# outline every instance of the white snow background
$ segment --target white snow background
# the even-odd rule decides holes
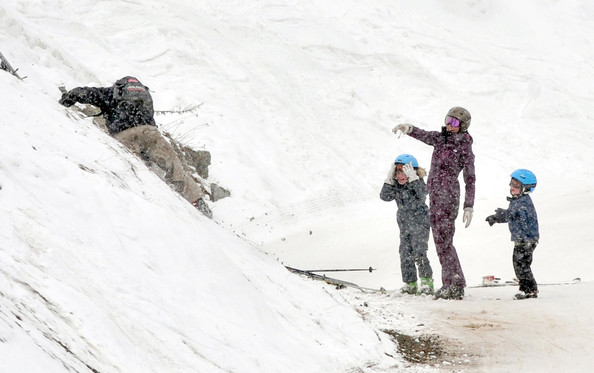
[[[266,0],[258,1],[182,0],[168,1],[12,0],[0,4],[0,50],[26,79],[22,82],[0,70],[0,372],[427,372],[450,371],[505,372],[588,372],[594,363],[593,268],[594,155],[594,3],[584,0],[510,1]],[[471,112],[477,175],[475,212],[471,227],[464,229],[459,215],[455,242],[469,285],[479,284],[483,275],[513,278],[510,235],[505,225],[490,227],[483,219],[498,207],[507,207],[509,173],[518,168],[530,168],[539,178],[533,199],[539,215],[541,240],[534,256],[533,271],[541,284],[581,277],[580,285],[542,286],[537,300],[512,301],[515,288],[467,288],[464,301],[434,301],[429,297],[401,296],[395,204],[380,201],[378,195],[391,162],[400,153],[411,153],[428,169],[433,148],[390,131],[397,123],[408,122],[427,130],[438,130],[449,107],[462,105]],[[152,89],[156,110],[179,110],[200,104],[198,112],[156,116],[161,129],[187,145],[212,152],[209,180],[231,190],[231,197],[210,204],[215,218],[209,221],[150,172],[141,161],[87,119],[74,119],[59,103],[58,86],[108,86],[124,75],[134,75]],[[448,354],[422,363],[411,363],[383,329],[415,337],[438,336]],[[340,289],[289,273],[281,264],[307,269],[376,268],[373,272],[346,272],[333,275],[367,287],[388,289],[387,294]],[[439,262],[431,239],[429,250],[437,287],[441,286]]]

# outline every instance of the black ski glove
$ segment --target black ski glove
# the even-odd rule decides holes
[[[495,215],[492,215],[488,216],[485,220],[490,224],[488,225],[493,226],[496,222],[496,220]]]
[[[508,219],[508,210],[500,208],[497,208],[495,211],[495,217],[497,222],[507,221]]]
[[[69,107],[75,104],[76,102],[76,100],[72,99],[69,94],[69,92],[67,92],[63,94],[59,101],[60,104],[66,107]]]

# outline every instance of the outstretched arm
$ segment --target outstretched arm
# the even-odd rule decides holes
[[[489,216],[485,219],[489,224],[491,226],[496,223],[504,223],[508,222],[510,218],[510,214],[508,210],[506,209],[500,208],[495,209],[495,214]]]
[[[103,109],[108,106],[111,99],[111,88],[78,87],[63,94],[59,102],[61,105],[68,107],[76,103],[90,104]]]
[[[421,141],[428,145],[433,146],[437,144],[440,137],[440,132],[434,131],[426,131],[419,128],[413,126],[409,136]]]

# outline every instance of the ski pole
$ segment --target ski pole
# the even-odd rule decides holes
[[[303,270],[306,272],[341,272],[360,271],[369,271],[370,273],[374,270],[378,270],[371,267],[367,268],[367,269],[358,268],[354,269],[327,269],[307,270]]]

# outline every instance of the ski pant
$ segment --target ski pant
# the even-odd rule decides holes
[[[458,214],[459,202],[457,198],[448,198],[443,201],[437,199],[441,196],[430,195],[430,223],[434,241],[442,269],[442,283],[444,288],[454,287],[466,287],[466,282],[456,250],[453,244],[453,239],[455,231],[455,220]]]
[[[184,169],[182,163],[171,144],[162,136],[157,127],[150,125],[143,125],[127,129],[114,135],[114,137],[142,159],[148,164],[149,168],[153,169],[153,165],[157,166],[157,175],[168,184],[184,198],[190,202],[194,202],[204,196],[202,189]]]
[[[432,278],[433,274],[427,254],[429,235],[430,231],[429,226],[418,225],[408,226],[404,224],[399,224],[400,232],[400,244],[399,248],[401,272],[403,282],[408,283],[417,282],[417,266],[418,268],[418,274],[420,278]]]
[[[515,274],[519,281],[519,290],[528,293],[534,292],[538,290],[537,284],[532,272],[531,267],[533,257],[533,253],[537,245],[535,242],[515,242],[513,254],[513,263]]]

